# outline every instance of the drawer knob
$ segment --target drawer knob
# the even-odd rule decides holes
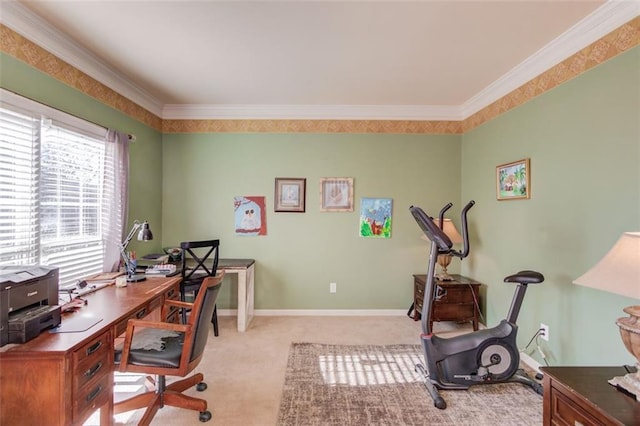
[[[145,316],[146,312],[146,308],[144,309],[143,309],[136,314],[136,318],[139,319],[140,319]]]

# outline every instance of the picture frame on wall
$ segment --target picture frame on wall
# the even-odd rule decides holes
[[[501,201],[506,200],[529,199],[531,195],[530,172],[530,158],[524,159],[496,166],[496,182],[497,200]]]
[[[320,212],[352,212],[354,209],[354,178],[320,178]]]
[[[393,200],[390,198],[361,198],[359,234],[359,236],[366,238],[381,238],[386,239],[391,238],[392,212]]]
[[[304,213],[305,211],[306,197],[306,178],[275,178],[275,195],[274,212],[283,212]]]

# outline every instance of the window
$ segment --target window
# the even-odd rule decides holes
[[[0,106],[0,265],[28,265],[37,264],[59,266],[60,285],[71,283],[81,278],[104,271],[106,237],[102,229],[109,224],[106,212],[121,206],[112,205],[112,191],[104,189],[113,186],[114,175],[112,153],[105,139],[106,130],[100,127],[12,94],[3,90]],[[121,228],[116,235],[122,235]]]

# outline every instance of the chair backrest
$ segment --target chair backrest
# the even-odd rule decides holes
[[[182,250],[182,274],[183,282],[187,283],[195,279],[201,279],[206,276],[216,276],[219,258],[219,249],[220,241],[216,239],[214,240],[192,241],[182,242],[180,246]]]
[[[209,326],[218,295],[225,274],[223,270],[219,275],[204,278],[195,300],[193,306],[188,322],[194,329],[191,352],[189,363],[202,356],[207,340],[210,327]]]

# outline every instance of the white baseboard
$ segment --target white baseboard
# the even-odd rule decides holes
[[[540,367],[543,366],[530,356],[524,352],[520,352],[520,357],[521,361],[531,368],[533,370],[537,372],[540,372]]]
[[[293,310],[281,309],[258,309],[254,311],[254,316],[402,316],[406,315],[406,310],[402,309],[370,309],[356,310],[346,309],[308,309]],[[217,313],[221,316],[237,316],[237,309],[218,309]]]

